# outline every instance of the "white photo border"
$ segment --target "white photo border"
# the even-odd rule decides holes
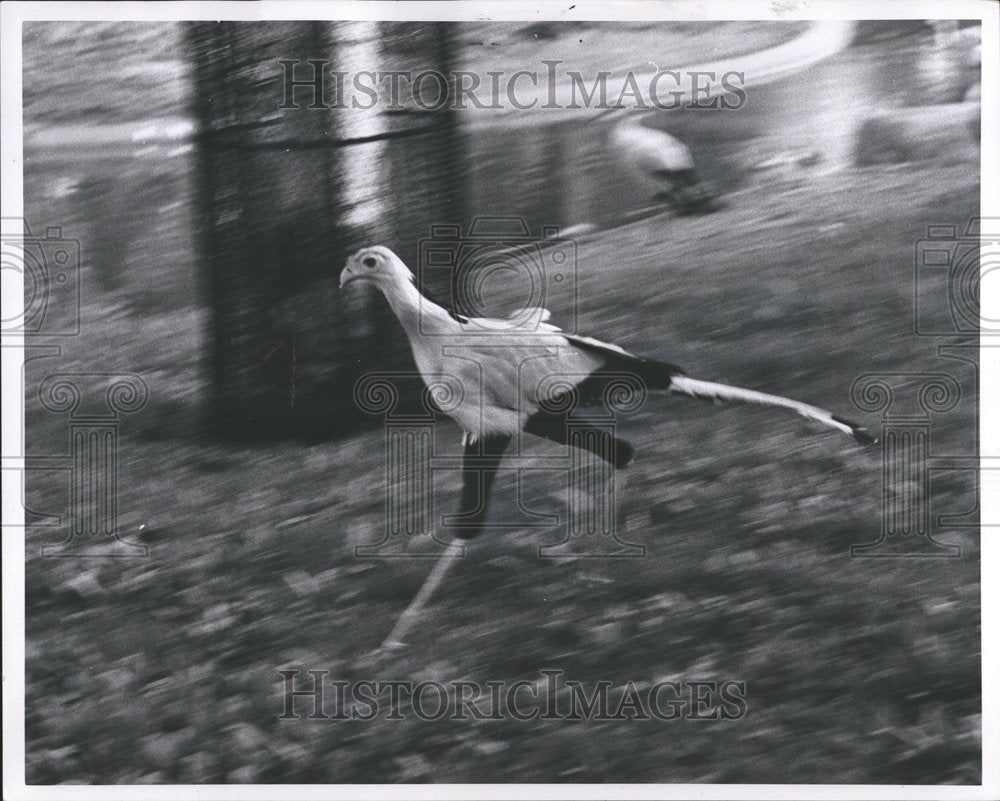
[[[2,167],[2,218],[23,218],[23,174],[21,104],[22,22],[35,20],[94,21],[269,20],[492,20],[496,21],[581,20],[620,21],[772,20],[977,19],[982,21],[982,114],[981,217],[1000,217],[1000,149],[987,143],[1000,143],[1000,4],[987,0],[813,0],[787,3],[762,0],[650,0],[643,2],[507,0],[503,2],[396,2],[344,0],[260,0],[256,2],[8,2],[0,6],[2,67],[0,163]],[[2,507],[5,530],[2,543],[3,639],[3,758],[5,799],[40,801],[100,798],[241,801],[265,797],[276,799],[506,799],[510,798],[579,799],[993,799],[1000,798],[1000,692],[988,676],[1000,676],[1000,641],[996,627],[1000,610],[1000,584],[988,579],[1000,574],[1000,544],[995,536],[981,536],[982,677],[982,786],[909,785],[585,784],[304,785],[85,785],[25,786],[24,560],[23,517],[19,486],[9,485],[5,474]],[[2,453],[24,453],[23,400],[20,396],[23,338],[5,335],[2,353]],[[984,461],[1000,459],[1000,347],[982,338],[980,352],[980,452]],[[982,520],[1000,520],[1000,488],[983,469],[980,482]],[[1000,319],[1000,281],[982,284],[980,303],[984,319]],[[10,270],[3,270],[2,294],[24,298],[21,277]]]

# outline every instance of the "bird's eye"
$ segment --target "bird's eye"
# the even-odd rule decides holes
[[[375,268],[376,264],[376,260],[373,256],[368,256],[364,258],[362,262],[364,266],[371,269]]]

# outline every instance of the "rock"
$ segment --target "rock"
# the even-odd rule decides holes
[[[306,748],[299,744],[294,742],[279,742],[271,746],[271,753],[283,763],[296,770],[301,770],[308,766],[311,758],[309,753]]]
[[[485,755],[491,755],[506,750],[510,746],[506,743],[501,741],[491,741],[487,740],[478,742],[473,745],[474,750]]]
[[[121,691],[126,689],[134,684],[136,680],[136,676],[134,672],[128,668],[118,667],[103,671],[100,675],[101,681],[105,683],[109,689],[116,691]]]
[[[200,620],[195,627],[196,631],[200,634],[205,635],[217,634],[233,626],[235,622],[235,618],[231,613],[229,605],[225,603],[220,603],[209,607],[204,611]]]
[[[197,752],[180,758],[178,765],[179,781],[183,784],[201,784],[213,782],[213,772],[215,765],[213,757],[207,753]]]
[[[186,731],[182,730],[174,733],[160,733],[148,735],[142,738],[141,743],[142,752],[150,761],[154,767],[164,769],[171,769],[181,755],[182,746],[187,735]]]
[[[251,784],[256,782],[258,771],[256,767],[247,765],[231,771],[227,774],[227,782],[232,783]]]
[[[427,758],[419,754],[409,754],[398,757],[394,760],[400,771],[401,779],[405,782],[409,782],[430,775],[433,767]]]
[[[67,580],[61,587],[62,591],[71,593],[84,600],[90,601],[102,597],[105,591],[98,580],[96,571],[90,570],[76,575]]]
[[[242,754],[248,756],[255,755],[267,746],[267,738],[261,730],[252,724],[244,722],[231,726],[227,730],[231,734],[233,746]]]
[[[320,582],[310,574],[303,570],[293,570],[283,574],[282,579],[295,595],[301,598],[309,597],[318,594],[322,588]]]
[[[67,746],[46,750],[46,758],[53,761],[61,763],[71,758],[78,750],[75,745],[69,745]]]
[[[596,625],[592,627],[589,633],[592,640],[602,647],[606,647],[622,641],[625,635],[625,628],[621,621],[617,620]]]

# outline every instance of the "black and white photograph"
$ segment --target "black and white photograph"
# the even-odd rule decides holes
[[[1000,797],[996,533],[1000,525],[1000,114],[1000,4],[976,1],[331,2],[3,3],[2,8],[3,703],[4,799],[650,798],[987,799]]]

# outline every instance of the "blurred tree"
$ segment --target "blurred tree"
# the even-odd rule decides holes
[[[410,261],[416,256],[418,239],[436,222],[452,221],[458,207],[458,136],[450,101],[429,111],[413,101],[404,83],[400,109],[389,109],[383,97],[370,109],[352,107],[371,103],[370,96],[357,94],[351,78],[360,71],[450,72],[450,37],[447,25],[295,22],[196,22],[186,26],[193,70],[195,115],[199,125],[197,165],[206,298],[209,306],[210,424],[215,432],[243,439],[282,436],[323,437],[353,428],[362,418],[352,399],[355,379],[367,371],[413,369],[405,339],[381,298],[365,292],[338,292],[338,276],[347,254],[364,244],[386,243]],[[288,64],[293,61],[294,95],[286,98]],[[348,73],[343,84],[334,78],[336,72]],[[319,76],[321,84],[303,85]]]
[[[382,62],[386,71],[398,71],[410,76],[409,87],[400,93],[399,109],[386,109],[381,118],[390,137],[388,170],[384,178],[391,189],[393,204],[388,244],[416,271],[419,240],[428,236],[432,225],[462,223],[465,219],[463,169],[464,149],[457,113],[451,100],[456,96],[452,70],[455,62],[456,23],[382,22],[379,26],[383,49]]]

